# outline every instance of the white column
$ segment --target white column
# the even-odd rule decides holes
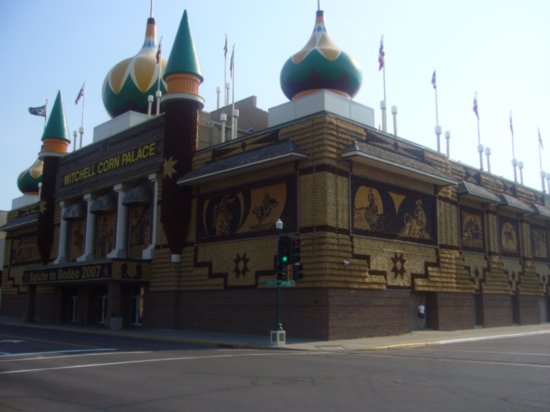
[[[95,215],[91,211],[91,207],[94,199],[93,199],[93,194],[89,193],[83,196],[83,198],[87,203],[86,231],[85,237],[85,241],[84,254],[77,259],[78,262],[83,262],[95,259],[94,258],[94,243],[95,221]]]
[[[61,216],[60,227],[57,258],[54,260],[54,264],[59,264],[66,263],[67,259],[66,258],[67,234],[68,227],[67,222],[63,217],[64,213],[66,209],[65,202],[61,201],[59,205],[61,209]]]
[[[113,187],[113,189],[117,194],[118,197],[117,204],[116,237],[114,249],[106,256],[109,258],[127,258],[127,207],[123,205],[124,197],[126,193],[126,187],[122,184],[118,184]]]
[[[159,183],[158,178],[156,174],[150,174],[148,177],[149,181],[153,183],[154,187],[153,194],[152,206],[151,227],[151,240],[150,244],[147,248],[143,250],[142,254],[142,258],[148,260],[154,258],[154,252],[156,244],[157,232],[157,225],[158,209],[157,205],[158,201],[158,189]]]

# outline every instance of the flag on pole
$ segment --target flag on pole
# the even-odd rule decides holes
[[[77,105],[81,97],[85,96],[84,95],[85,82],[84,82],[75,100],[75,105]]]
[[[224,56],[225,60],[227,58],[228,48],[228,44],[227,33],[225,36],[225,42],[223,50],[224,50]]]
[[[378,58],[379,67],[379,71],[383,69],[385,64],[385,55],[383,41],[383,36],[382,34],[380,41],[379,53]]]
[[[159,42],[156,54],[156,64],[160,64],[162,51],[162,36]]]
[[[542,150],[543,147],[543,143],[540,132],[540,128],[536,129],[538,130],[538,139],[539,145]]]
[[[46,105],[42,105],[44,106],[36,107],[29,107],[28,110],[31,115],[46,117]]]
[[[478,106],[477,99],[477,92],[474,97],[473,106],[473,110],[478,120],[479,120]]]
[[[512,136],[513,138],[514,134],[513,126],[512,117],[512,113],[510,110],[510,128]]]
[[[434,71],[432,75],[431,84],[432,82],[433,89],[437,89],[436,80],[436,71],[434,68]]]
[[[235,46],[233,45],[232,53],[230,61],[230,74],[231,78],[234,78],[234,58]]]

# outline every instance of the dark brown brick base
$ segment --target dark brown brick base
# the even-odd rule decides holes
[[[536,324],[541,323],[541,315],[539,307],[539,301],[540,297],[536,296],[519,296],[520,316],[520,324]]]
[[[511,296],[509,295],[502,295],[484,294],[483,297],[484,319],[484,327],[510,326],[513,322]]]
[[[474,327],[475,317],[474,297],[470,294],[437,293],[438,329],[441,330],[452,330],[469,329]]]

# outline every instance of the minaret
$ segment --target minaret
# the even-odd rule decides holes
[[[284,93],[291,101],[308,94],[314,93],[320,90],[328,90],[350,99],[356,95],[361,85],[362,79],[361,69],[355,59],[336,44],[329,35],[325,23],[323,10],[317,9],[316,18],[312,35],[304,47],[287,60],[281,71],[280,80],[281,87]]]
[[[70,143],[68,130],[63,109],[61,94],[58,91],[52,110],[42,137],[43,146],[39,156],[44,161],[43,171],[42,186],[40,196],[40,206],[38,222],[38,227],[37,244],[43,264],[45,265],[50,261],[51,248],[54,238],[54,214],[55,206],[54,197],[56,182],[56,176],[60,158],[66,155]]]
[[[177,184],[178,178],[192,170],[192,160],[197,147],[199,119],[199,113],[204,105],[204,100],[199,94],[199,87],[203,80],[189,26],[187,12],[185,11],[182,18],[166,68],[164,75],[164,79],[167,85],[167,93],[162,99],[165,115],[164,154],[162,189],[161,219],[172,255],[172,262],[179,262],[190,224],[192,196],[192,189],[188,187],[180,188]]]

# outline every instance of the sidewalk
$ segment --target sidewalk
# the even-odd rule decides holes
[[[125,329],[114,331],[108,329],[89,326],[87,327],[76,325],[44,323],[40,322],[29,324],[17,318],[9,317],[0,317],[0,324],[57,330],[72,331],[109,336],[117,336],[129,338],[153,340],[222,347],[258,349],[276,349],[318,351],[357,351],[408,348],[464,342],[499,339],[508,337],[544,334],[550,334],[550,323],[531,325],[523,325],[489,328],[482,328],[454,331],[439,331],[429,330],[413,331],[407,334],[392,336],[323,341],[297,339],[287,336],[287,344],[279,347],[270,345],[268,330],[265,336],[258,336],[184,330],[152,329]]]

